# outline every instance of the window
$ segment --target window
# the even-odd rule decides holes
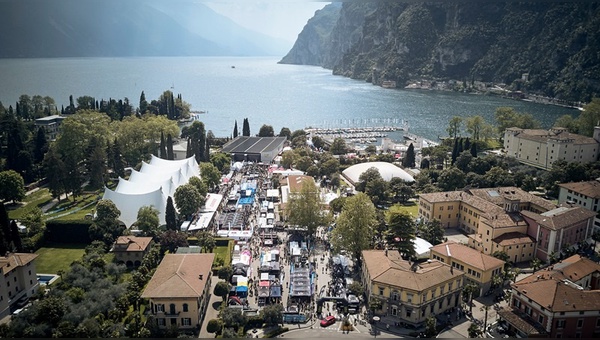
[[[556,327],[559,328],[564,328],[566,323],[566,320],[562,319],[563,320],[557,320],[556,323]]]
[[[532,315],[532,309],[528,306],[526,306],[525,309],[526,314],[530,316]]]
[[[391,308],[391,312],[392,316],[397,316],[397,308],[396,306],[392,306]]]
[[[164,318],[158,318],[157,321],[159,326],[166,326],[166,323]]]
[[[577,328],[582,328],[584,321],[584,319],[578,319],[577,324]]]
[[[411,317],[412,313],[412,309],[406,309],[406,317],[409,318]]]
[[[440,288],[440,294],[444,294],[444,286],[443,286],[441,287]]]
[[[538,321],[541,325],[542,323],[543,325],[544,319],[543,315],[539,315],[538,317]]]
[[[156,311],[159,312],[164,312],[164,304],[156,304],[155,307],[156,307]]]
[[[379,291],[379,295],[382,295],[383,297],[384,293],[384,288],[381,288],[380,286]]]
[[[598,318],[596,322],[596,327],[600,327],[600,318]]]
[[[453,286],[453,282],[449,282],[448,286],[449,284],[449,291],[451,291]]]
[[[412,304],[413,294],[407,294],[407,300],[410,304],[411,302]]]
[[[182,326],[191,326],[191,318],[182,318]]]
[[[184,303],[183,306],[183,312],[188,312],[188,304]]]
[[[170,308],[169,313],[172,314],[176,314],[176,308],[175,304],[170,304]]]

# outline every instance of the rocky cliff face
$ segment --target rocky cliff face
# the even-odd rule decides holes
[[[510,84],[514,89],[528,91],[565,99],[589,101],[593,96],[600,96],[600,7],[600,3],[583,2],[577,3],[530,2],[523,3],[507,2],[470,2],[466,1],[423,3],[380,1],[366,2],[344,2],[337,16],[331,15],[327,18],[334,21],[329,34],[309,35],[311,21],[299,36],[297,43],[282,62],[305,63],[292,56],[306,54],[304,46],[318,44],[321,48],[313,54],[311,64],[332,69],[334,73],[379,84],[384,80],[395,80],[400,87],[418,78],[492,81]],[[327,25],[322,21],[319,26],[325,31]],[[528,73],[528,80],[521,80],[524,73]]]

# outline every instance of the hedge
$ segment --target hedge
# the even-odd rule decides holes
[[[263,338],[272,338],[276,337],[281,334],[286,332],[290,330],[289,329],[288,327],[280,327],[276,329],[268,332],[263,335]]]
[[[51,220],[46,223],[46,240],[50,242],[61,243],[79,243],[88,244],[92,242],[89,236],[89,228],[91,225],[91,221],[85,220]]]

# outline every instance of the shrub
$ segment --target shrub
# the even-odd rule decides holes
[[[279,327],[275,329],[268,332],[264,334],[263,338],[273,338],[286,332],[290,330],[289,329],[288,327]]]

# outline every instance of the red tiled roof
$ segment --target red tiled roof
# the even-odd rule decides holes
[[[461,244],[451,241],[434,246],[431,251],[456,259],[473,267],[484,271],[503,266],[505,262],[492,256],[484,254],[477,250]]]

